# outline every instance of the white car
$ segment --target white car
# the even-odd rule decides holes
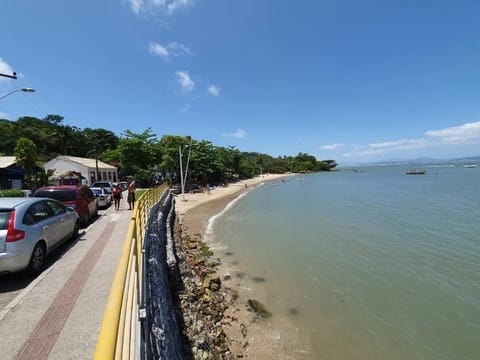
[[[98,206],[103,208],[107,208],[111,205],[112,201],[112,192],[109,188],[103,187],[91,187],[90,189],[98,200]]]
[[[95,182],[89,187],[94,188],[99,188],[97,187],[103,188],[107,188],[110,192],[113,191],[113,182],[109,181],[99,181]]]

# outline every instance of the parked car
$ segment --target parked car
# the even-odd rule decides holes
[[[25,269],[32,274],[38,273],[42,270],[46,256],[55,248],[61,244],[68,238],[77,238],[79,226],[79,216],[73,209],[53,199],[26,197],[8,198],[0,198],[0,274],[20,271]]]
[[[121,181],[118,183],[122,191],[126,191],[128,186],[128,183],[125,181]]]
[[[113,190],[113,182],[109,181],[97,181],[92,184],[91,187],[97,187],[106,188],[112,192]]]
[[[84,226],[88,225],[90,218],[98,216],[98,200],[90,189],[86,186],[61,185],[63,186],[52,186],[40,188],[35,192],[34,197],[46,197],[55,199],[66,205],[74,208],[78,214],[81,220],[81,224]]]
[[[97,198],[98,200],[98,206],[100,207],[107,208],[111,205],[112,201],[112,193],[108,188],[94,187],[90,187],[90,189]]]

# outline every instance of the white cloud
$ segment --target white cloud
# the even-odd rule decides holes
[[[170,16],[171,15],[178,10],[179,10],[183,8],[187,8],[192,5],[193,5],[193,0],[172,0],[167,6],[167,12]]]
[[[245,138],[247,136],[247,132],[245,130],[241,129],[237,129],[237,131],[233,133],[223,133],[222,136],[225,137],[232,137],[236,138],[241,139]]]
[[[430,138],[439,140],[446,143],[450,143],[465,144],[480,141],[480,120],[479,122],[467,123],[459,126],[442,129],[438,130],[429,130],[424,134]]]
[[[132,12],[138,15],[143,14],[150,15],[154,15],[158,14],[163,15],[172,15],[179,10],[187,8],[193,6],[195,0],[127,0],[130,5]]]
[[[425,132],[426,137],[415,139],[402,139],[369,144],[367,145],[358,145],[352,146],[353,151],[343,154],[344,157],[379,155],[397,151],[405,151],[445,145],[460,145],[480,143],[480,122],[467,123],[458,126],[435,130],[429,130]]]
[[[8,119],[8,115],[5,113],[0,111],[0,118],[3,119]]]
[[[150,43],[149,50],[151,54],[167,59],[169,58],[170,54],[167,48],[157,43]]]
[[[208,87],[208,92],[212,95],[217,97],[219,96],[222,89],[221,88],[213,84]]]
[[[193,53],[188,47],[180,43],[176,42],[172,42],[165,46],[158,43],[150,43],[149,50],[152,55],[158,56],[162,58],[167,61],[172,57],[177,57],[185,54],[189,55]]]
[[[342,147],[345,145],[342,143],[334,143],[336,144],[332,144],[320,146],[320,150],[334,150]]]
[[[0,73],[10,75],[14,74],[13,73],[13,71],[9,64],[6,62],[1,58],[0,59]],[[0,77],[0,81],[9,81],[10,79],[6,77]]]
[[[358,156],[381,155],[389,152],[410,150],[424,148],[433,145],[428,140],[424,139],[403,139],[395,141],[389,141],[378,143],[374,143],[363,146],[356,145],[353,152],[343,154],[344,157]]]
[[[138,14],[144,9],[145,5],[144,1],[142,0],[129,0],[132,11],[136,14]]]
[[[184,92],[188,92],[192,91],[195,87],[195,83],[194,82],[190,77],[188,71],[178,71],[174,74],[176,74],[179,84]]]

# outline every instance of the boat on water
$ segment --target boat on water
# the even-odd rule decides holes
[[[468,164],[463,166],[465,167],[463,168],[476,168],[477,166],[477,164]]]
[[[406,175],[425,175],[427,171],[425,170],[410,169],[405,172]]]

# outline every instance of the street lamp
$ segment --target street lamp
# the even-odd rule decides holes
[[[182,201],[186,201],[185,196],[185,185],[187,177],[188,172],[188,168],[191,151],[192,146],[192,142],[191,144],[185,145],[182,150],[182,145],[179,145],[179,150],[180,170],[182,198]],[[183,174],[183,166],[182,162],[183,156],[183,151],[187,148],[189,148],[189,150],[186,167],[185,176],[184,178]]]
[[[185,196],[185,186],[187,178],[189,161],[190,157],[192,144],[191,143],[182,147],[180,144],[179,147],[179,151],[180,169],[181,185],[182,197],[182,201],[186,201]],[[187,148],[189,148],[189,150],[186,167],[185,176],[183,174],[183,165],[182,161],[183,157],[183,151]]]
[[[17,89],[6,94],[0,97],[0,101],[1,100],[5,98],[10,95],[14,94],[14,93],[22,91],[23,92],[35,92],[35,90],[31,88],[27,87],[22,88],[18,89]]]

